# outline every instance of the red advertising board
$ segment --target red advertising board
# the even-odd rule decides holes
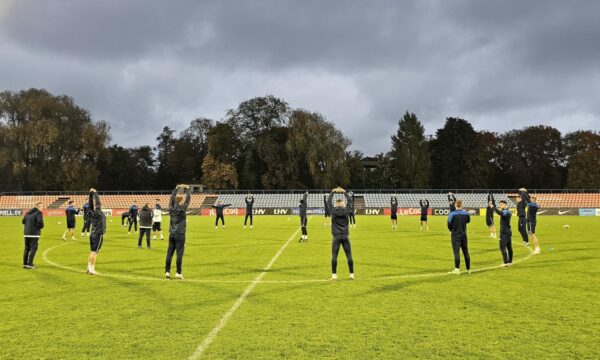
[[[421,209],[419,208],[398,208],[398,215],[403,216],[420,216],[421,214]],[[384,215],[391,215],[391,208],[384,208]],[[432,209],[428,208],[427,214],[430,215],[432,214]]]
[[[244,208],[225,208],[224,211],[224,215],[245,215],[246,213],[246,209]],[[201,211],[201,215],[206,216],[215,216],[217,211],[213,208],[203,208]]]

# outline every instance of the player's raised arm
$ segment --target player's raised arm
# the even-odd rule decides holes
[[[189,187],[190,186],[185,185],[183,186],[185,193],[186,191],[186,197],[182,206],[186,211],[191,201],[191,191]]]

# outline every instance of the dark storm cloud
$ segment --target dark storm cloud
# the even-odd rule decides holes
[[[127,145],[152,144],[164,124],[182,130],[193,117],[204,116],[220,119],[227,109],[250,97],[271,94],[285,98],[291,105],[321,112],[353,139],[353,147],[372,153],[387,150],[399,117],[407,110],[417,113],[430,134],[443,124],[445,116],[461,116],[471,121],[476,128],[497,131],[544,123],[568,132],[580,128],[600,129],[600,106],[596,98],[600,90],[599,47],[596,42],[600,31],[600,3],[585,0],[569,4],[557,1],[302,1],[60,1],[1,1],[0,5],[0,84],[2,89],[16,90],[33,86],[73,96],[78,103],[90,110],[96,119],[105,119],[112,124],[114,142]]]

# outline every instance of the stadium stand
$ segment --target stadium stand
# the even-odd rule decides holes
[[[432,208],[446,208],[448,204],[446,193],[360,193],[356,192],[356,208],[384,208],[389,207],[391,195],[396,195],[400,207],[407,208],[415,208],[419,206],[419,200],[423,198],[428,199]],[[36,202],[41,201],[50,209],[64,209],[70,199],[74,200],[75,206],[80,207],[87,201],[87,195],[80,194],[40,195],[21,195],[20,194],[0,194],[0,209],[27,209],[32,207]],[[543,208],[591,208],[600,207],[600,193],[531,193],[537,196],[538,201]],[[158,194],[100,194],[104,208],[121,209],[129,208],[135,200],[140,206],[147,202],[153,206],[157,197],[164,208],[168,206],[169,193]],[[302,193],[263,193],[253,194],[255,199],[254,208],[295,208],[302,197]],[[234,208],[244,208],[246,194],[238,194],[193,194],[190,208],[195,209],[211,207],[216,201],[230,204]],[[484,208],[487,204],[487,193],[456,193],[456,198],[464,200],[464,206],[468,208]],[[326,193],[310,193],[308,197],[308,206],[312,208],[323,208],[323,197]],[[507,200],[511,208],[515,206],[514,199],[517,193],[494,193],[496,200]]]

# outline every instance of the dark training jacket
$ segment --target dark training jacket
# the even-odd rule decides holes
[[[332,192],[329,196],[327,202],[328,206],[331,210],[331,229],[333,237],[339,239],[343,238],[347,238],[349,233],[349,216],[352,210],[350,206],[351,198],[347,193],[343,193],[346,199],[346,207],[336,207],[332,204],[334,193]]]
[[[91,219],[92,223],[92,229],[91,234],[98,236],[103,235],[106,231],[106,217],[104,213],[101,208],[101,203],[97,192],[91,192],[89,196],[89,204],[92,211],[92,215]]]
[[[246,197],[245,200],[247,213],[251,213],[253,208],[254,201],[254,197]]]
[[[219,216],[223,216],[224,212],[224,208],[232,205],[230,204],[223,204],[219,205],[213,205],[212,207],[216,209],[216,215]]]
[[[153,211],[146,205],[144,205],[139,213],[140,219],[140,228],[151,228],[152,226],[153,215]]]
[[[426,201],[420,201],[421,213],[421,215],[426,215],[428,214],[428,210],[429,206],[430,205],[428,200],[424,200]]]
[[[306,217],[307,215],[307,199],[308,195],[305,193],[303,196],[302,200],[300,201],[299,208],[299,213],[300,217]]]
[[[36,208],[31,208],[23,218],[22,223],[24,226],[24,237],[38,237],[41,235],[41,231],[44,227],[43,214],[40,210]]]
[[[191,197],[190,188],[184,190],[186,193],[186,197],[182,204],[177,204],[176,200],[178,189],[174,189],[171,195],[169,203],[170,226],[169,230],[171,235],[177,235],[184,236],[186,231],[186,212],[188,207],[190,203]]]
[[[494,205],[493,209],[499,216],[500,214],[500,234],[503,235],[512,235],[512,231],[510,221],[511,221],[512,213],[507,209],[501,210],[495,207],[495,205]]]
[[[470,215],[467,211],[463,210],[455,210],[449,213],[448,220],[448,228],[451,232],[453,236],[462,236],[466,237],[467,233],[467,224],[470,223]]]

